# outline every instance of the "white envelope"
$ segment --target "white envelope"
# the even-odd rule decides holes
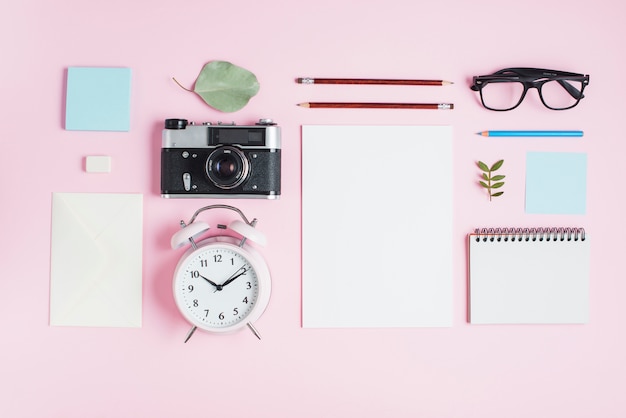
[[[50,326],[137,327],[142,327],[142,252],[143,196],[138,194],[69,193],[53,193],[52,200],[50,313]]]

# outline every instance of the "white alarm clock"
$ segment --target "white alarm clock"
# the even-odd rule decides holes
[[[266,242],[265,236],[255,228],[257,220],[249,221],[239,209],[226,205],[211,205],[199,209],[187,224],[180,222],[182,229],[173,235],[170,246],[175,249],[188,244],[192,246],[183,255],[176,267],[173,280],[173,293],[176,305],[185,318],[193,325],[185,340],[186,343],[197,328],[216,334],[226,334],[247,327],[260,339],[260,335],[253,324],[264,312],[269,302],[271,290],[271,279],[269,269],[264,259],[247,241],[251,241],[264,246]],[[210,228],[207,223],[195,220],[199,213],[212,209],[229,209],[239,214],[243,220],[232,221],[228,226],[218,225],[218,229],[231,232],[230,236],[224,233],[203,238],[199,238]]]

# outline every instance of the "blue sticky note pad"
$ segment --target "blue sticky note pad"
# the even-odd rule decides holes
[[[70,130],[101,131],[130,131],[130,98],[131,68],[125,68],[70,67],[67,73],[66,118],[65,129]]]
[[[586,214],[587,160],[587,155],[583,153],[537,152],[528,152],[526,160],[526,212],[538,214]]]

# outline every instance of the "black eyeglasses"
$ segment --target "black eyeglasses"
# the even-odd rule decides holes
[[[562,110],[569,109],[577,105],[584,96],[583,91],[589,82],[589,75],[544,69],[532,68],[506,68],[489,75],[477,76],[473,77],[473,84],[470,88],[475,91],[479,91],[482,104],[485,108],[496,111],[507,111],[516,108],[523,100],[528,90],[536,87],[540,98],[545,107],[554,110]]]

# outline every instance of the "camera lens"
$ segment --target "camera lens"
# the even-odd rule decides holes
[[[222,189],[230,189],[238,186],[247,178],[249,171],[249,163],[243,152],[237,148],[230,146],[221,146],[212,152],[207,159],[206,168],[207,175],[214,185]]]
[[[228,155],[223,155],[224,158],[216,162],[215,167],[215,171],[217,176],[222,179],[229,179],[233,177],[237,172],[237,166],[236,161],[233,160],[232,156]]]

